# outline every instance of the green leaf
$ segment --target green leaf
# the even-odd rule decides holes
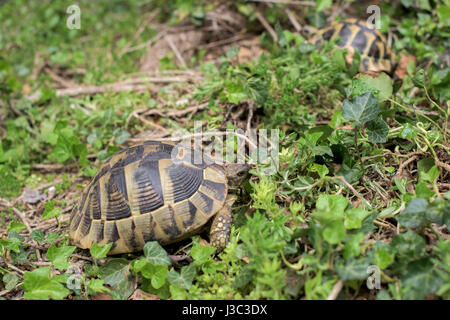
[[[316,209],[313,213],[313,217],[322,224],[326,224],[337,219],[340,219],[344,217],[344,212],[348,204],[348,199],[340,195],[332,195],[320,194],[316,203]]]
[[[42,230],[38,229],[36,229],[32,231],[30,235],[30,239],[34,240],[41,243],[44,242],[45,238],[45,236]]]
[[[19,245],[22,243],[22,240],[18,238],[7,236],[9,237],[5,239],[1,239],[0,237],[0,247],[4,249],[2,250],[9,250],[19,253],[20,251]],[[1,250],[0,252],[1,254]]]
[[[401,212],[395,217],[399,223],[407,228],[417,228],[427,223],[426,218],[426,213],[428,209],[428,203],[425,199],[419,198],[415,198],[417,199],[412,199],[406,209]]]
[[[5,286],[5,289],[8,290],[12,290],[17,284],[19,280],[19,278],[13,273],[7,273],[3,276],[2,280]]]
[[[448,27],[449,25],[450,27],[450,7],[447,5],[439,5],[437,8],[437,14],[439,18],[439,21]]]
[[[111,290],[108,288],[104,286],[104,280],[100,279],[90,279],[88,283],[87,284],[88,290],[89,290],[91,294],[104,293],[110,293]]]
[[[6,232],[8,233],[10,232],[14,232],[18,233],[23,230],[27,228],[26,227],[24,224],[18,222],[12,221],[8,224]]]
[[[361,81],[367,84],[371,88],[375,89],[378,93],[374,93],[379,101],[383,101],[391,97],[393,92],[393,84],[392,80],[386,73],[382,72],[378,76],[374,77],[370,75],[366,74],[362,74],[360,77]]]
[[[256,77],[251,77],[245,82],[244,83],[243,87],[249,98],[258,103],[258,104],[262,104],[266,101],[268,93],[268,86],[267,82],[263,79]]]
[[[371,91],[354,98],[350,100],[344,100],[343,109],[343,119],[353,121],[355,126],[361,126],[365,123],[372,120],[376,119],[380,111],[377,100]]]
[[[172,264],[170,259],[167,253],[161,245],[156,241],[152,241],[146,243],[143,249],[144,250],[144,254],[146,258],[146,261],[149,262],[154,265],[164,265],[169,266]]]
[[[419,69],[421,70],[418,70],[412,79],[413,82],[417,87],[421,88],[425,86],[425,72],[423,69]]]
[[[55,202],[51,200],[44,204],[45,209],[42,215],[42,219],[48,219],[53,218],[59,216],[61,209],[59,208],[55,208]]]
[[[185,300],[188,298],[187,293],[185,289],[181,287],[173,285],[170,285],[169,289],[173,300]]]
[[[401,278],[403,287],[411,286],[411,290],[408,291],[408,295],[404,298],[411,299],[424,299],[427,294],[436,292],[439,288],[441,286],[442,280],[436,272],[435,267],[433,263],[430,258],[423,258],[409,263],[406,268],[402,273],[402,277]]]
[[[439,177],[440,173],[436,165],[433,165],[429,170],[428,172],[423,172],[419,171],[419,175],[421,181],[422,180],[432,183]]]
[[[131,135],[130,134],[127,130],[123,129],[118,129],[113,133],[115,138],[115,142],[120,145],[126,142]]]
[[[49,300],[50,298],[55,299],[63,299],[70,294],[70,291],[66,289],[63,285],[56,280],[50,277],[50,267],[44,267],[33,270],[32,272],[24,272],[24,281],[23,286],[26,291],[24,295],[25,299],[32,299]]]
[[[226,51],[226,57],[229,58],[233,58],[237,56],[239,51],[239,47],[235,45],[233,45],[229,47]]]
[[[400,138],[401,137],[404,139],[411,139],[415,138],[417,134],[416,133],[413,126],[408,123],[406,123],[400,134]]]
[[[389,132],[389,127],[385,121],[380,117],[377,118],[377,119],[367,122],[366,127],[367,132],[368,136],[370,142],[375,143],[384,143],[387,141],[387,137]]]
[[[428,187],[427,183],[423,182],[418,182],[420,183],[417,183],[415,188],[416,196],[420,198],[422,198],[428,200],[432,197],[434,196],[434,192]]]
[[[391,243],[393,249],[397,252],[397,256],[399,260],[403,260],[408,261],[413,259],[416,257],[421,257],[425,252],[426,248],[426,244],[424,239],[419,235],[412,230],[408,230],[407,232],[400,234],[396,235],[393,239]]]
[[[349,258],[344,261],[340,260],[336,263],[335,267],[337,272],[341,278],[346,281],[349,280],[362,280],[366,279],[369,275],[368,271],[369,263],[368,259],[364,258],[357,259],[353,258]]]
[[[190,265],[182,267],[180,274],[173,269],[168,273],[166,277],[167,279],[172,285],[188,289],[192,284],[193,279],[195,278],[196,272],[196,268],[194,264],[190,264]]]
[[[101,277],[107,285],[115,286],[122,281],[127,278],[129,272],[130,266],[127,260],[125,259],[116,258],[108,261],[105,265],[101,267],[100,272]]]
[[[346,234],[346,232],[343,221],[339,220],[337,220],[326,226],[323,232],[323,236],[326,241],[331,244],[338,244],[345,238]]]
[[[63,246],[58,248],[55,244],[54,244],[49,247],[49,248],[47,252],[47,259],[52,262],[55,267],[60,270],[64,270],[70,267],[70,264],[68,263],[68,259],[73,252],[75,251],[76,247],[74,246]]]
[[[207,246],[199,244],[195,244],[190,251],[190,254],[194,260],[194,264],[198,266],[203,264],[208,261],[213,253],[215,252],[216,248],[212,246]]]
[[[345,244],[343,250],[343,257],[346,259],[352,257],[356,257],[360,255],[362,248],[360,244],[364,239],[364,234],[360,232],[351,237]]]
[[[388,291],[383,289],[378,292],[376,296],[376,300],[392,300],[392,299]]]
[[[105,284],[111,285],[115,289],[111,293],[114,299],[119,300],[123,300],[128,299],[131,294],[133,293],[134,289],[133,283],[131,277],[130,266],[129,262],[125,259],[116,258],[108,261],[105,265],[100,268],[100,275],[103,280]]]
[[[386,248],[382,248],[377,250],[376,249],[374,256],[374,263],[378,266],[383,270],[393,263],[394,261],[395,254],[393,253],[389,253],[388,249]]]
[[[243,87],[242,84],[233,82],[228,82],[226,85],[226,95],[228,102],[233,103],[238,103],[242,100],[243,100],[249,97],[248,96]]]
[[[375,95],[377,95],[379,91],[371,86],[360,78],[353,78],[352,81],[352,96],[355,97],[368,92],[372,92]]]
[[[360,208],[356,208],[348,210],[345,212],[345,216],[344,225],[346,229],[357,229],[361,228],[362,224],[362,222],[370,213]]]
[[[310,171],[312,172],[316,172],[319,174],[320,178],[324,178],[329,172],[329,170],[326,165],[322,165],[315,163],[311,165]]]
[[[105,258],[107,255],[113,244],[112,242],[105,245],[101,246],[96,243],[93,244],[90,249],[90,253],[94,258],[98,259]]]
[[[316,5],[316,11],[319,12],[324,10],[325,9],[330,8],[332,4],[332,0],[317,0]]]
[[[146,263],[146,265],[142,268],[141,272],[142,276],[146,278],[151,280],[151,283],[154,288],[157,289],[161,288],[165,283],[166,281],[166,276],[168,273],[168,267],[164,265],[153,265],[150,263]]]

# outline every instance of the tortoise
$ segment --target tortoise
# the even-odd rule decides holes
[[[147,241],[157,241],[163,245],[179,241],[201,232],[210,225],[210,243],[220,251],[227,245],[232,221],[232,205],[237,196],[227,192],[241,184],[247,175],[249,168],[248,164],[218,164],[204,154],[198,161],[192,149],[170,142],[146,141],[145,143],[119,151],[103,164],[83,192],[70,217],[69,235],[75,245],[86,250],[95,243],[102,245],[113,242],[109,254],[129,253],[141,251]]]
[[[361,55],[361,63],[359,68],[359,72],[376,73],[384,71],[389,74],[393,71],[395,58],[383,34],[377,29],[370,29],[365,21],[352,18],[339,21],[335,21],[328,25],[319,29],[310,36],[309,42],[319,46],[324,40],[328,41],[340,37],[340,42],[336,44],[342,48],[348,48],[347,62],[351,63],[355,50],[358,49]]]

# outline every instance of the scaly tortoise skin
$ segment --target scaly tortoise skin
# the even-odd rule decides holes
[[[85,249],[89,248],[95,243],[102,245],[112,242],[113,246],[108,254],[130,253],[142,250],[146,242],[155,240],[164,245],[185,239],[201,231],[207,222],[213,217],[210,233],[210,242],[220,250],[226,246],[232,222],[231,204],[234,198],[228,195],[228,183],[226,173],[231,172],[241,175],[240,169],[249,171],[242,165],[229,171],[223,166],[214,163],[207,157],[199,164],[194,164],[192,150],[166,142],[149,141],[143,144],[119,151],[107,162],[102,165],[83,193],[70,218],[69,236],[78,247]]]
[[[340,41],[337,46],[348,49],[350,60],[352,59],[355,48],[359,50],[361,55],[361,64],[359,70],[362,72],[379,72],[384,71],[390,74],[393,70],[394,64],[394,55],[391,50],[384,35],[378,30],[368,28],[365,21],[354,19],[345,19],[347,20],[333,22],[329,25],[319,29],[312,36],[309,41],[317,46],[321,44],[323,40],[328,41],[339,37]]]

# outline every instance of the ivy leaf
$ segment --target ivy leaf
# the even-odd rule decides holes
[[[227,82],[226,85],[226,97],[228,101],[228,102],[237,104],[238,103],[242,100],[243,100],[249,97],[248,96],[243,87],[242,84],[233,82]]]
[[[329,170],[326,165],[322,165],[315,163],[311,165],[310,171],[312,172],[316,172],[319,174],[320,178],[324,178],[329,172]]]
[[[119,300],[126,300],[133,293],[134,289],[133,283],[131,279],[130,266],[129,262],[125,259],[116,258],[108,261],[105,265],[101,267],[100,271],[100,275],[103,280],[105,284],[111,285],[115,289],[111,293],[114,299]]]
[[[93,244],[90,249],[90,253],[94,258],[98,259],[105,258],[107,255],[113,244],[112,242],[105,245],[101,246],[96,243]]]
[[[340,195],[332,195],[320,194],[318,199],[316,203],[316,209],[313,213],[313,216],[316,220],[324,225],[337,219],[340,219],[344,217],[344,211],[348,204],[348,199]]]
[[[26,227],[24,224],[18,222],[12,221],[8,224],[6,232],[8,233],[10,232],[14,232],[18,233],[23,230],[27,228]]]
[[[433,263],[430,258],[423,258],[409,263],[404,271],[403,271],[401,279],[402,281],[402,285],[405,287],[411,286],[411,290],[407,292],[406,298],[413,299],[424,299],[427,294],[436,292],[442,284],[442,280],[439,276],[436,271]]]
[[[357,229],[361,228],[362,224],[362,222],[370,213],[360,208],[356,208],[348,210],[345,212],[345,216],[344,225],[346,229]]]
[[[17,284],[19,280],[19,278],[13,273],[6,273],[3,277],[2,281],[3,281],[6,290],[12,290]]]
[[[399,223],[407,228],[415,228],[419,227],[423,225],[427,222],[426,219],[426,215],[428,208],[428,203],[425,199],[419,198],[415,198],[417,199],[412,199],[408,206],[401,213],[396,216],[396,218]]]
[[[110,293],[111,290],[108,288],[104,286],[104,280],[100,279],[90,279],[88,283],[87,282],[87,287],[90,292],[94,294],[101,293]]]
[[[215,252],[216,248],[212,246],[208,246],[199,244],[197,244],[190,250],[190,254],[194,260],[195,265],[199,266],[203,264],[208,261],[213,253]]]
[[[362,249],[360,245],[360,244],[364,239],[364,234],[360,232],[350,238],[346,243],[343,249],[343,255],[345,259],[352,257],[356,257],[360,254]]]
[[[5,239],[1,239],[0,237],[0,248],[3,248],[0,251],[1,254],[2,250],[9,250],[13,251],[17,253],[20,253],[20,250],[19,245],[21,244],[22,240],[16,237],[12,237],[8,236],[9,237]]]
[[[188,289],[192,284],[193,279],[195,278],[196,272],[196,268],[194,264],[190,264],[190,265],[182,267],[180,274],[173,269],[168,273],[166,277],[167,279],[172,285]]]
[[[24,277],[24,281],[23,286],[26,291],[24,295],[25,299],[30,299],[49,300],[50,298],[55,299],[63,299],[70,294],[70,291],[54,278],[50,278],[50,267],[43,267],[34,270],[31,272],[25,272]]]
[[[420,87],[418,88],[424,87],[425,83],[425,71],[422,69],[420,69],[414,76],[412,79],[413,82],[415,86]]]
[[[47,252],[47,259],[52,262],[55,267],[60,270],[64,270],[70,267],[70,264],[68,263],[68,259],[73,252],[75,251],[76,247],[74,246],[63,246],[58,248],[55,244],[54,244],[49,247],[49,248]]]
[[[267,82],[263,79],[256,77],[251,77],[244,83],[243,87],[249,98],[258,103],[258,104],[262,104],[266,101],[268,93],[268,86]]]
[[[393,263],[394,261],[395,253],[389,253],[389,250],[386,248],[383,248],[376,250],[374,256],[374,263],[378,266],[383,270]]]
[[[345,238],[346,234],[346,232],[343,221],[339,220],[337,220],[326,226],[323,232],[323,236],[326,241],[331,244],[338,244]]]
[[[386,142],[389,131],[389,127],[385,121],[380,117],[377,118],[377,119],[367,122],[366,127],[367,132],[369,141],[373,143],[384,143]]]
[[[399,260],[404,260],[409,261],[424,254],[426,249],[426,244],[424,239],[419,235],[411,230],[406,231],[408,232],[396,235],[393,239],[391,243],[392,248],[396,251],[398,256]]]
[[[169,266],[172,264],[170,258],[169,258],[167,253],[161,245],[156,241],[152,241],[146,243],[143,249],[144,250],[144,254],[146,258],[146,261],[154,265],[164,265]]]
[[[407,123],[404,126],[403,130],[400,133],[400,137],[402,137],[404,139],[411,139],[415,138],[417,134],[416,133],[413,126],[411,124]]]
[[[127,278],[127,275],[129,271],[129,264],[127,260],[118,258],[119,259],[113,259],[108,261],[105,265],[101,267],[100,272],[101,277],[106,284],[113,286],[117,285],[120,282]]]
[[[38,229],[36,229],[32,231],[30,235],[30,239],[34,240],[41,243],[44,242],[45,238],[45,236],[42,230]]]
[[[141,272],[142,276],[146,278],[151,280],[151,283],[154,288],[157,289],[161,288],[165,283],[166,281],[166,276],[168,273],[168,267],[164,265],[153,265],[150,263],[146,263],[146,265],[142,268]]]
[[[371,91],[349,100],[344,100],[343,109],[343,119],[353,121],[355,126],[361,126],[365,123],[372,120],[376,119],[380,111],[377,100]]]
[[[345,281],[350,280],[362,280],[367,278],[369,274],[368,273],[369,261],[365,258],[356,259],[354,258],[350,258],[345,260],[346,261],[341,260],[336,263],[336,270],[340,277]]]
[[[433,196],[434,196],[434,192],[426,185],[428,184],[424,182],[420,182],[416,184],[415,191],[417,197],[422,198],[428,200]]]
[[[181,287],[173,285],[170,285],[169,289],[173,300],[186,300],[187,298],[187,293],[185,289]]]
[[[44,205],[45,209],[42,215],[42,219],[48,219],[56,217],[60,214],[61,209],[59,208],[55,208],[55,203],[52,199],[51,201],[49,201]]]

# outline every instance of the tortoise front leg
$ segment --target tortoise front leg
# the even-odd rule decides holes
[[[213,219],[212,224],[210,230],[210,244],[217,248],[217,251],[222,251],[226,246],[228,242],[231,229],[232,221],[232,205],[236,198],[232,196],[228,196],[226,201],[223,207],[217,213]]]

